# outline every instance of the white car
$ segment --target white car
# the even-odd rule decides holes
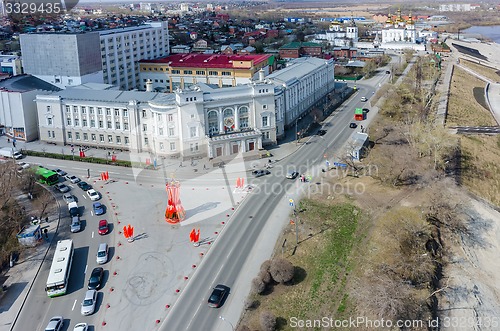
[[[81,314],[85,316],[93,314],[95,310],[97,295],[97,291],[95,290],[87,290],[86,293],[81,305]]]
[[[73,330],[74,331],[88,331],[88,327],[87,323],[79,323],[77,324],[76,324]]]
[[[61,330],[64,323],[64,320],[62,316],[55,316],[51,318],[48,324],[45,329],[45,331],[59,331]]]
[[[67,175],[64,177],[72,183],[75,184],[81,181],[79,178],[73,175]]]
[[[91,189],[87,191],[87,195],[88,195],[91,201],[96,201],[100,199],[101,198],[99,193],[93,189]]]

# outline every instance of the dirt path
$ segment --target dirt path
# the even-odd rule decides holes
[[[450,260],[444,269],[444,278],[442,282],[442,287],[448,286],[442,293],[440,303],[442,320],[440,324],[441,330],[500,330],[500,213],[485,203],[472,199],[467,209],[467,213],[470,218],[468,225],[469,233],[458,236],[458,245],[452,244],[448,246]]]

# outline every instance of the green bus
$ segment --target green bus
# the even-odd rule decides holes
[[[42,167],[38,167],[35,174],[37,180],[41,183],[49,185],[53,185],[59,182],[59,178],[58,174],[54,171]]]

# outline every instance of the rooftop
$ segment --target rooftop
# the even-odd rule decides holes
[[[298,49],[302,47],[321,47],[321,44],[314,43],[310,42],[291,42],[291,43],[284,45],[278,49],[281,49],[279,50],[286,49]]]
[[[18,92],[25,92],[35,90],[56,91],[60,91],[61,89],[34,76],[25,74],[11,77],[0,81],[0,89],[5,91]]]
[[[132,91],[106,90],[80,89],[67,89],[51,94],[51,96],[58,96],[64,99],[76,100],[97,101],[124,103],[128,103],[133,100],[140,102],[147,102],[155,99],[163,95],[163,93],[154,92]],[[51,97],[49,96],[38,96],[42,98]]]
[[[185,67],[208,68],[231,68],[235,67],[232,63],[241,62],[253,62],[253,66],[257,65],[268,60],[271,55],[267,54],[253,55],[236,55],[214,54],[201,54],[191,53],[189,54],[175,54],[162,58],[150,60],[141,60],[140,63],[163,64],[167,64],[171,67]],[[235,66],[238,68],[249,68],[252,66]]]

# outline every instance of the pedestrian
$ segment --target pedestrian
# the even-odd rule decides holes
[[[48,217],[46,217],[45,220],[46,223],[50,222],[49,221]]]
[[[44,232],[45,238],[48,240],[49,239],[48,234],[48,229],[46,228],[45,227]]]

